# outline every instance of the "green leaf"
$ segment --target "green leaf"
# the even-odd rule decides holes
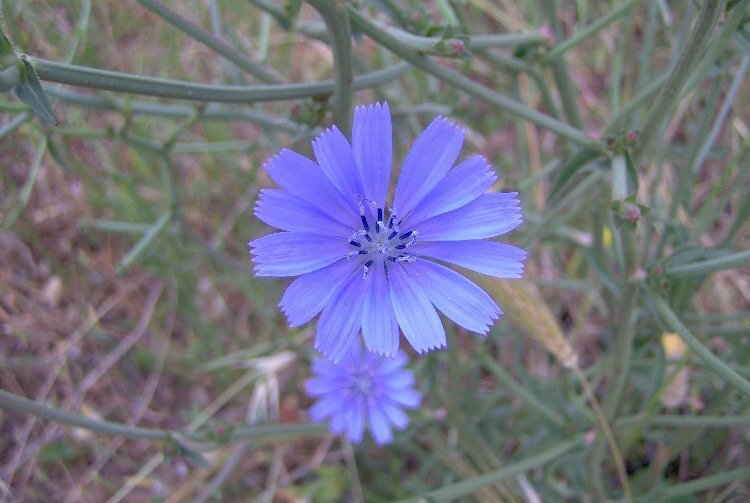
[[[73,171],[71,167],[66,158],[63,146],[59,144],[49,136],[47,138],[47,149],[50,154],[55,161],[65,170],[69,172]]]
[[[16,95],[34,111],[44,121],[52,125],[57,126],[58,124],[51,105],[41,86],[39,79],[31,63],[24,57],[22,56],[20,68],[20,84],[14,88]]]
[[[4,69],[13,65],[18,59],[11,43],[3,31],[2,27],[3,19],[2,12],[0,9],[0,69]]]
[[[572,157],[567,160],[559,171],[553,182],[549,195],[550,202],[554,202],[562,197],[563,191],[576,174],[584,168],[591,162],[603,156],[602,152],[593,149],[585,148],[575,153]]]

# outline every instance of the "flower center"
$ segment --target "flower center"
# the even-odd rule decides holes
[[[384,223],[384,211],[373,201],[357,195],[357,203],[363,228],[355,231],[349,238],[348,243],[355,248],[346,255],[347,260],[355,256],[360,256],[363,264],[363,277],[367,277],[368,273],[377,262],[413,262],[417,258],[405,250],[414,244],[419,233],[415,230],[401,232],[399,228],[400,221],[397,217],[395,209],[390,207],[388,221]],[[375,211],[369,217],[364,202],[369,203]]]

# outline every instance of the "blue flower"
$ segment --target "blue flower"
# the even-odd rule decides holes
[[[419,407],[421,396],[414,388],[414,377],[411,371],[404,368],[408,358],[400,351],[392,358],[386,358],[360,349],[358,342],[337,365],[318,358],[313,364],[314,377],[306,382],[307,394],[318,399],[310,410],[311,419],[316,422],[328,420],[330,430],[337,434],[345,434],[352,442],[357,443],[361,440],[366,425],[377,444],[382,445],[392,441],[392,426],[399,430],[405,428],[409,421],[402,408],[413,409]]]
[[[391,206],[386,207],[392,160],[392,128],[389,107],[384,103],[355,109],[351,146],[335,125],[318,136],[312,144],[317,162],[285,148],[265,164],[265,170],[281,189],[262,189],[255,211],[260,220],[283,231],[249,242],[257,276],[298,277],[288,286],[279,304],[293,328],[305,324],[320,312],[314,347],[335,363],[356,343],[360,330],[367,350],[392,358],[399,348],[399,327],[412,347],[419,353],[446,346],[445,332],[436,309],[469,331],[485,334],[502,312],[486,292],[464,276],[435,261],[447,263],[499,278],[521,278],[526,252],[511,245],[489,240],[516,228],[522,221],[517,193],[487,192],[497,177],[483,156],[471,156],[453,168],[464,140],[464,129],[441,117],[435,119],[418,138],[405,158]]]

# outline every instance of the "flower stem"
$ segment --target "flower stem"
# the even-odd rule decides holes
[[[653,107],[647,121],[639,135],[640,144],[633,154],[633,163],[637,167],[646,153],[668,115],[680,98],[682,88],[692,72],[701,60],[703,56],[703,50],[716,25],[724,5],[724,0],[706,0],[698,16],[697,23],[690,35],[687,43],[677,62],[653,103]]]
[[[334,121],[346,136],[350,136],[353,107],[353,69],[352,38],[348,13],[344,2],[325,0],[306,0],[320,14],[327,28],[333,52],[335,69],[334,92],[335,103],[334,110]]]
[[[725,380],[726,382],[746,395],[750,397],[750,382],[742,376],[730,366],[717,357],[692,334],[682,323],[663,297],[654,290],[649,290],[649,294],[652,304],[656,311],[666,323],[669,328],[677,333],[691,350],[702,360],[706,367],[714,372]]]
[[[418,52],[404,45],[381,29],[355,8],[348,6],[351,22],[364,33],[378,43],[414,66],[465,92],[470,95],[485,101],[504,111],[548,129],[581,145],[598,150],[603,150],[602,144],[582,131],[535,110],[526,105],[488,88],[480,84],[456,71],[447,68],[422,55]]]
[[[65,64],[29,56],[28,60],[34,67],[40,79],[55,82],[91,88],[152,96],[200,101],[240,103],[287,100],[333,94],[335,86],[334,81],[272,85],[236,86],[196,83],[177,80],[157,78]],[[407,70],[406,65],[399,64],[353,78],[353,90],[369,88],[397,78]]]
[[[0,389],[0,407],[9,411],[22,412],[71,426],[82,428],[103,434],[131,439],[142,440],[162,441],[182,437],[194,442],[204,442],[210,440],[207,435],[193,432],[129,426],[124,424],[105,420],[96,420],[79,414],[36,402],[31,400]],[[234,440],[243,438],[272,439],[315,436],[319,436],[327,431],[325,425],[311,424],[300,424],[296,425],[265,425],[232,429],[229,439]]]
[[[231,46],[192,22],[182,17],[158,0],[137,0],[141,5],[158,15],[167,22],[186,34],[205,45],[231,62],[241,69],[254,76],[260,81],[273,84],[278,84],[284,82],[279,76],[264,65],[254,62]]]

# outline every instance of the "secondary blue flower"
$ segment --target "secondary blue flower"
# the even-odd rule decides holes
[[[283,231],[249,242],[259,276],[297,277],[286,290],[279,304],[292,327],[301,326],[320,313],[314,347],[337,363],[357,341],[360,329],[367,349],[383,356],[395,356],[399,346],[399,329],[418,353],[445,346],[445,333],[436,308],[460,326],[483,335],[502,313],[493,300],[472,281],[435,261],[448,263],[499,278],[519,278],[523,271],[524,250],[488,239],[515,229],[522,221],[517,193],[487,192],[497,177],[483,156],[471,156],[453,168],[464,140],[464,130],[441,117],[436,118],[417,139],[405,159],[396,187],[393,206],[386,207],[392,160],[392,130],[388,104],[377,104],[355,109],[351,145],[334,125],[312,142],[317,163],[285,148],[265,164],[265,170],[281,189],[262,189],[255,213],[264,222]]]
[[[366,425],[377,444],[382,445],[392,441],[392,426],[399,430],[405,428],[409,420],[402,408],[413,409],[420,405],[421,396],[414,388],[414,378],[412,372],[404,368],[408,358],[399,351],[394,358],[386,358],[360,349],[358,342],[337,365],[318,358],[313,364],[314,377],[305,383],[309,396],[319,398],[310,410],[311,419],[316,422],[328,420],[330,430],[337,434],[345,434],[352,442],[357,443],[361,440]]]

